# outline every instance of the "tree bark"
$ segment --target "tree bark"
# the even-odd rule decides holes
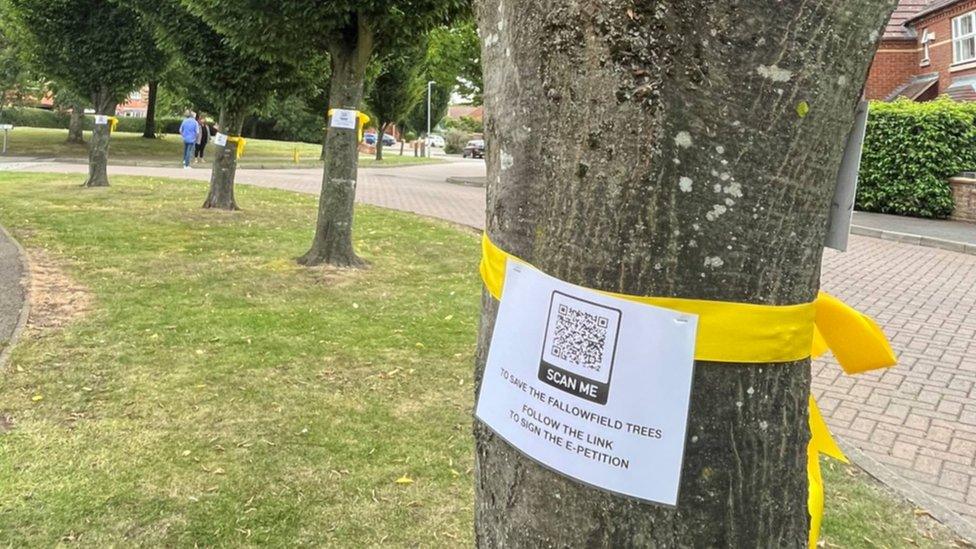
[[[239,210],[234,195],[234,187],[237,165],[237,143],[229,142],[223,147],[215,146],[215,157],[208,195],[202,207],[232,211]],[[246,110],[242,109],[236,110],[222,109],[220,114],[219,125],[221,129],[231,136],[240,135],[245,120]]]
[[[325,161],[315,234],[310,250],[296,261],[303,265],[310,266],[326,263],[337,266],[357,267],[365,264],[355,253],[352,244],[352,232],[355,194],[358,168],[358,130],[340,129],[327,127],[325,147]],[[360,16],[355,30],[345,43],[339,44],[331,50],[332,70],[329,101],[330,108],[357,110],[361,102],[366,68],[372,53],[374,35]]]
[[[378,125],[376,147],[375,160],[379,161],[383,161],[383,136],[385,135],[384,130],[384,125],[382,120],[378,120]]]
[[[323,130],[322,144],[320,156],[320,160],[323,161],[326,159],[326,149],[328,142],[328,128],[329,118],[327,114],[326,119],[326,128],[324,132]]]
[[[83,133],[83,122],[84,108],[77,104],[71,105],[71,112],[69,122],[69,131],[67,141],[68,143],[77,144],[84,144]]]
[[[92,137],[89,146],[89,175],[84,185],[88,187],[104,187],[109,186],[107,171],[108,156],[111,133],[109,124],[94,124],[92,132]],[[116,104],[107,91],[103,90],[93,95],[93,104],[98,115],[115,116]]]
[[[158,81],[154,80],[149,82],[148,87],[147,110],[143,138],[152,139],[156,139],[156,123],[155,119],[158,88]]]
[[[802,304],[816,298],[827,213],[845,141],[879,33],[893,7],[892,0],[850,0],[846,3],[743,1],[738,2],[482,0],[477,8],[483,46],[488,176],[488,232],[495,243],[556,277],[583,286],[620,293],[773,304]],[[781,364],[696,363],[680,495],[676,509],[647,504],[588,487],[538,466],[476,422],[476,538],[478,547],[804,547],[808,536],[806,457],[810,360]],[[487,356],[498,303],[485,294],[476,367],[478,386]],[[797,113],[803,101],[811,108],[805,117]]]

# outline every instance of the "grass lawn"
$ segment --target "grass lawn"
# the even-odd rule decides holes
[[[87,546],[224,546],[257,545],[460,547],[473,545],[472,368],[480,293],[475,267],[480,244],[476,235],[407,214],[360,206],[357,215],[357,249],[373,266],[361,272],[308,270],[290,260],[306,250],[315,214],[315,198],[249,186],[237,189],[248,209],[232,214],[199,209],[204,184],[148,178],[116,177],[108,189],[82,189],[72,177],[7,172],[0,174],[0,220],[29,250],[59,263],[67,275],[91,294],[87,312],[58,330],[33,331],[15,350],[8,372],[0,376],[0,546],[49,546],[76,540]],[[943,546],[950,539],[943,529],[920,525],[910,508],[849,468],[833,464],[826,469],[828,502],[825,531],[828,544],[846,547],[901,547],[909,539],[923,547]]]
[[[178,135],[169,134],[155,140],[143,139],[141,134],[118,132],[112,136],[109,156],[111,164],[179,165],[182,158],[182,144]],[[248,139],[239,166],[247,168],[321,167],[320,157],[321,145],[256,139]],[[39,128],[17,128],[9,134],[8,155],[50,157],[65,159],[88,159],[88,145],[66,144],[67,130]],[[404,156],[399,156],[399,145],[384,150],[384,160],[378,163],[372,156],[360,155],[360,167],[391,167],[442,162],[438,158],[419,158],[412,156],[412,150],[405,148]],[[205,150],[205,160],[212,161],[214,148],[209,145]],[[86,144],[90,139],[90,132],[85,132]],[[296,151],[298,155],[298,165],[294,161]]]

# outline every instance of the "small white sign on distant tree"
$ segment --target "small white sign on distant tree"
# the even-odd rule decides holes
[[[331,123],[331,127],[345,129],[356,129],[357,119],[357,111],[345,109],[334,109],[332,113]]]
[[[108,123],[108,116],[106,115],[95,115],[94,119],[94,123],[97,125],[107,125]]]
[[[227,140],[227,135],[221,133],[217,133],[213,139],[215,145],[223,147],[226,146]]]

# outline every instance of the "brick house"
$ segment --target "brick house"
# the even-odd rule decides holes
[[[976,0],[901,0],[886,28],[868,76],[864,94],[869,99],[892,100],[900,96],[919,101],[931,100],[940,95],[947,95],[957,100],[965,101],[976,100]]]

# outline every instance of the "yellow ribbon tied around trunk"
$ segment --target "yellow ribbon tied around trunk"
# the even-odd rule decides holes
[[[240,159],[243,155],[246,143],[246,139],[241,136],[227,136],[227,142],[236,144],[236,158]]]
[[[765,305],[679,298],[640,296],[600,292],[613,297],[697,315],[698,319],[695,359],[701,361],[736,363],[784,363],[819,356],[829,349],[847,374],[855,374],[895,365],[896,358],[884,334],[874,321],[823,291],[814,302],[795,305]],[[824,503],[823,485],[819,461],[820,453],[847,463],[847,459],[831,435],[812,396],[809,401],[809,420],[811,435],[807,450],[808,459],[807,472],[809,485],[808,506],[811,522],[809,540],[811,548],[816,547],[819,534]],[[494,298],[501,299],[507,262],[511,260],[528,263],[496,247],[485,233],[482,240],[482,256],[480,271],[485,287]]]
[[[108,115],[107,120],[109,124],[109,131],[110,133],[114,133],[118,124],[118,118],[114,116],[109,116]]]

